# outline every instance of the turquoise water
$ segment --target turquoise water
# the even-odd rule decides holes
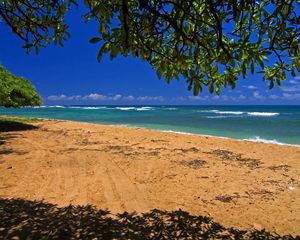
[[[300,106],[42,106],[44,107],[13,109],[0,108],[0,115],[9,115],[58,119],[87,122],[105,124],[112,124],[132,126],[171,131],[201,134],[259,141],[300,145]]]

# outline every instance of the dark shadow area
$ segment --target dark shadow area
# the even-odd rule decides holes
[[[4,120],[0,119],[0,147],[5,144],[7,140],[15,138],[21,135],[15,132],[19,131],[24,131],[37,129],[39,127],[30,124],[18,122],[16,121]],[[6,149],[1,148],[3,149],[0,149],[0,155],[16,153],[22,155],[20,154],[24,154],[26,152],[17,151],[13,151],[15,150],[4,148]]]
[[[0,132],[6,132],[17,131],[21,131],[37,129],[39,127],[30,124],[24,123],[13,121],[0,121]]]
[[[0,155],[3,154],[9,154],[14,153],[14,151],[10,149],[3,149],[5,150],[0,150]]]
[[[107,210],[98,210],[91,206],[71,206],[61,208],[49,203],[33,201],[29,201],[21,199],[0,199],[0,239],[210,239],[300,239],[300,237],[293,238],[292,236],[281,236],[264,231],[245,231],[232,228],[226,228],[215,222],[210,218],[203,216],[194,216],[184,211],[168,211],[154,210],[140,215],[125,212],[121,214],[113,215]]]
[[[11,133],[3,133],[2,135],[0,131],[0,147],[1,147],[0,151],[0,155],[9,154],[16,152],[11,149],[9,149],[5,148],[5,145],[3,149],[2,145],[4,145],[5,144],[7,140],[12,139],[17,137],[18,135]]]

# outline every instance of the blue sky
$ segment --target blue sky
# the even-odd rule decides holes
[[[0,23],[1,38],[0,43],[0,63],[15,74],[29,79],[35,86],[43,98],[45,105],[93,104],[91,105],[120,104],[128,105],[135,104],[174,104],[178,105],[185,104],[191,105],[228,104],[300,104],[300,74],[294,78],[290,77],[283,83],[281,88],[277,87],[270,91],[267,83],[263,82],[261,75],[250,75],[245,79],[240,79],[235,90],[223,89],[221,96],[210,94],[206,90],[195,97],[188,90],[184,79],[178,80],[173,80],[170,84],[158,79],[155,72],[148,63],[131,57],[125,58],[120,56],[111,61],[105,56],[99,64],[96,57],[100,45],[89,44],[89,39],[97,35],[97,24],[93,23],[84,24],[81,18],[82,10],[76,8],[67,19],[70,26],[71,38],[66,42],[64,47],[52,46],[42,49],[37,56],[34,52],[29,55],[21,48],[22,43],[4,23]]]

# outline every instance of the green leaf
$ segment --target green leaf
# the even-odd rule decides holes
[[[96,15],[100,12],[102,5],[103,4],[99,4],[93,8],[91,12],[93,14],[91,15]]]
[[[295,62],[295,65],[299,73],[300,71],[300,58],[299,60]]]
[[[212,73],[215,74],[218,72],[218,65],[215,65],[212,69]]]
[[[264,69],[264,64],[262,60],[260,59],[258,59],[258,62],[262,69]]]
[[[97,37],[93,37],[95,38],[91,38],[89,41],[89,42],[94,44],[99,42],[100,40],[101,42],[101,38]]]
[[[106,52],[108,47],[109,47],[109,43],[105,42],[107,43],[103,44],[98,53],[97,58],[98,62],[100,62],[102,58],[104,52],[105,53]]]
[[[235,60],[232,58],[229,60],[232,67],[235,67]]]
[[[254,74],[254,64],[252,60],[251,65],[251,73]]]
[[[156,72],[159,79],[161,79],[162,75],[162,69],[159,67]]]
[[[24,48],[30,48],[35,45],[31,44],[27,43],[29,44],[25,44],[25,45],[21,47]]]
[[[194,87],[194,93],[193,91],[194,96],[197,96],[199,93],[200,88],[199,90],[199,84],[195,84]]]
[[[214,92],[214,85],[212,81],[209,86],[209,90],[211,94],[212,93]]]
[[[116,57],[119,52],[119,50],[117,46],[113,45],[112,46],[112,47],[110,55],[110,60],[111,60]]]

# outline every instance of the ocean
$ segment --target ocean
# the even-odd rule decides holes
[[[185,133],[200,134],[246,140],[282,144],[300,145],[300,106],[171,106],[157,105],[155,106],[53,106],[27,107],[18,109],[8,108],[0,108],[0,115],[8,115],[68,120],[112,125],[122,125],[152,129]]]

